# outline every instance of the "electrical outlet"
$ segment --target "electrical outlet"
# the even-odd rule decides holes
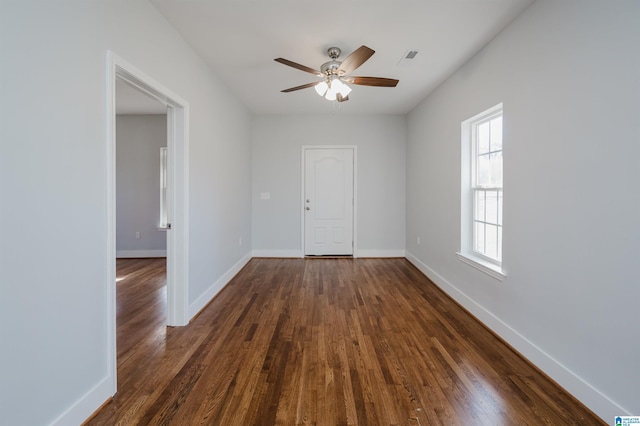
[[[138,239],[142,238],[141,237],[141,233],[140,232],[136,232],[135,234],[135,238]]]
[[[238,242],[239,246],[242,246],[242,237],[239,237]]]
[[[417,236],[417,245],[420,245],[421,244],[421,240],[420,236]]]

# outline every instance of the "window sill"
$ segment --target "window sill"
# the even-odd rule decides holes
[[[506,275],[500,266],[491,263],[470,255],[458,252],[457,255],[459,260],[475,268],[497,280],[502,282],[506,276]]]

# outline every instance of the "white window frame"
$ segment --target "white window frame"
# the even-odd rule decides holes
[[[475,250],[474,232],[475,212],[475,198],[477,192],[497,191],[502,195],[503,187],[492,187],[476,185],[476,174],[477,146],[476,129],[481,124],[503,115],[503,104],[501,103],[462,122],[461,128],[461,238],[460,251],[457,253],[459,260],[475,268],[500,281],[506,277],[502,262]],[[502,253],[501,246],[498,253]],[[502,216],[502,210],[498,214]]]

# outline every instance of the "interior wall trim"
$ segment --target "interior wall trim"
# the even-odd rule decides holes
[[[110,377],[106,377],[83,395],[73,404],[51,423],[51,426],[57,426],[78,425],[82,424],[96,411],[96,407],[100,407],[112,397],[112,383]]]
[[[612,412],[628,416],[633,415],[586,381],[514,329],[455,286],[429,266],[407,251],[406,258],[411,263],[436,285],[509,345],[516,351],[599,416],[603,419],[607,419]]]
[[[192,319],[213,300],[218,293],[223,289],[252,258],[251,253],[247,253],[237,262],[230,268],[214,283],[201,294],[189,307],[189,318]]]

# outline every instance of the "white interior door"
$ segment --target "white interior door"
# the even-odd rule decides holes
[[[305,255],[353,255],[353,222],[354,200],[354,148],[307,148],[305,152],[304,161],[304,198],[303,203],[305,227]]]

